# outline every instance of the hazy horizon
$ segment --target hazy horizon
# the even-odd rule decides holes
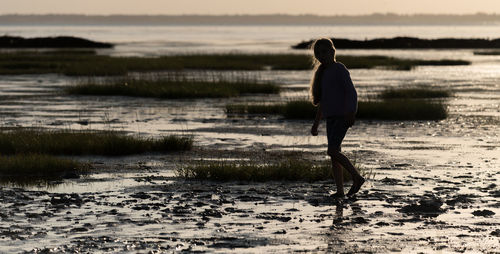
[[[20,14],[16,14],[0,15],[0,25],[56,25],[60,24],[71,25],[495,25],[500,24],[500,14],[486,14],[482,13],[465,15],[435,14],[414,14],[410,15],[392,14],[382,14],[381,13],[368,15],[292,15],[288,14],[234,15],[120,15],[116,14],[110,15],[57,14],[36,14],[32,15]]]
[[[407,0],[351,0],[347,3],[339,0],[316,0],[304,1],[274,0],[270,1],[266,0],[241,1],[227,0],[185,0],[181,1],[173,0],[144,0],[140,2],[133,0],[108,0],[104,1],[96,0],[47,0],[43,1],[35,0],[18,0],[3,2],[0,14],[51,14],[55,13],[64,14],[108,15],[117,14],[129,15],[133,14],[146,15],[235,15],[258,14],[287,14],[300,15],[304,14],[327,15],[362,15],[374,13],[420,14],[468,14],[480,12],[489,13],[500,13],[500,0],[477,0],[473,1],[467,0],[423,0],[419,1]]]

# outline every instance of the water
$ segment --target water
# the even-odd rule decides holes
[[[247,75],[279,83],[295,90],[286,90],[279,96],[256,96],[233,98],[226,101],[216,100],[182,100],[178,101],[136,98],[122,98],[78,97],[61,95],[47,96],[74,82],[73,78],[56,75],[25,75],[0,77],[0,89],[2,96],[21,99],[4,101],[0,111],[5,126],[38,126],[58,128],[114,128],[147,135],[159,135],[170,132],[175,133],[191,132],[199,137],[199,142],[204,145],[211,144],[221,136],[234,135],[227,133],[217,133],[218,128],[239,125],[234,121],[228,120],[224,112],[224,105],[229,102],[278,101],[307,96],[306,90],[310,75],[309,71],[253,71],[249,72],[232,72],[228,75]],[[290,49],[291,44],[321,36],[357,39],[402,36],[413,36],[423,38],[495,38],[499,26],[0,26],[0,34],[16,35],[28,37],[68,35],[116,43],[116,48],[101,50],[101,54],[122,55],[154,55],[217,52],[264,52],[271,53],[288,52],[309,53]],[[387,88],[427,85],[455,91],[455,96],[449,103],[451,116],[473,116],[498,118],[498,102],[500,90],[500,56],[475,56],[472,50],[348,50],[338,49],[338,54],[355,55],[386,55],[395,57],[423,59],[463,59],[473,62],[468,66],[452,66],[418,67],[411,71],[396,71],[376,69],[368,70],[350,70],[361,99]],[[232,147],[250,147],[257,143],[267,144],[297,142],[271,138],[249,136],[242,142],[237,139],[228,145]],[[264,120],[260,119],[247,120],[258,126],[279,129],[284,124],[275,118]],[[285,133],[284,139],[292,133]],[[199,75],[195,70],[191,75]],[[81,126],[82,121],[89,124]],[[223,140],[235,140],[227,137]],[[206,132],[196,130],[213,130]]]
[[[230,148],[249,148],[261,145],[293,149],[294,145],[304,145],[311,142],[310,138],[304,139],[304,133],[295,131],[306,128],[309,123],[286,123],[275,117],[237,120],[227,118],[224,109],[225,103],[275,101],[280,101],[307,96],[306,88],[310,77],[310,71],[259,71],[227,72],[221,71],[221,75],[245,75],[280,83],[287,89],[280,95],[258,96],[248,96],[223,100],[214,99],[182,100],[166,100],[118,97],[77,97],[58,94],[62,87],[74,83],[75,79],[57,75],[25,75],[0,77],[0,89],[2,97],[19,99],[2,101],[0,111],[4,126],[35,126],[57,128],[88,129],[92,128],[103,129],[110,128],[129,131],[133,133],[156,136],[171,133],[189,133],[196,136],[199,144],[205,146],[215,145]],[[27,37],[69,35],[117,43],[117,48],[102,50],[102,54],[123,55],[154,55],[215,52],[298,52],[304,54],[309,52],[292,50],[289,45],[318,36],[335,36],[354,39],[402,36],[414,36],[424,38],[452,37],[459,38],[494,38],[499,26],[299,26],[0,26],[0,34],[18,35]],[[479,123],[499,118],[498,101],[500,97],[500,57],[474,55],[472,50],[347,50],[339,49],[339,54],[354,55],[386,55],[395,57],[423,59],[463,59],[473,62],[468,66],[450,66],[418,67],[411,71],[398,71],[375,69],[368,70],[360,69],[350,71],[361,100],[386,88],[406,87],[420,85],[426,85],[453,91],[455,96],[448,102],[451,118],[480,117]],[[220,130],[241,126],[254,125],[256,130],[264,127],[264,131],[241,130],[237,133],[227,133]],[[284,125],[291,131],[270,136],[265,135],[270,130],[281,130]],[[455,136],[461,135],[467,131],[452,126],[444,129],[460,131]],[[313,144],[324,145],[325,139],[316,139]],[[188,75],[204,75],[204,72],[190,71]],[[443,127],[450,123],[442,122]]]
[[[500,137],[500,56],[477,56],[470,50],[339,50],[339,54],[360,55],[387,55],[397,57],[424,59],[463,59],[473,62],[467,66],[424,66],[408,71],[352,69],[351,74],[361,101],[383,89],[424,85],[451,90],[454,96],[446,101],[450,117],[441,121],[373,121],[359,120],[344,139],[343,148],[349,155],[356,155],[360,166],[373,170],[376,176],[365,185],[358,201],[341,208],[348,221],[359,215],[371,221],[366,224],[331,225],[336,213],[329,202],[315,204],[333,184],[279,183],[249,185],[217,183],[185,183],[167,180],[178,166],[193,159],[234,158],[242,151],[293,151],[324,154],[326,147],[324,124],[320,128],[320,136],[309,136],[310,121],[286,121],[277,116],[227,117],[223,109],[227,103],[284,101],[305,96],[310,76],[310,71],[276,71],[220,72],[221,75],[244,75],[277,82],[285,88],[280,95],[257,95],[226,99],[165,100],[145,98],[78,96],[60,94],[61,89],[75,82],[74,78],[54,74],[34,75],[0,76],[0,116],[3,127],[32,126],[60,129],[116,129],[143,136],[157,136],[174,133],[194,135],[196,151],[183,154],[140,155],[122,158],[78,158],[93,161],[109,174],[95,174],[46,189],[39,187],[28,188],[34,190],[47,190],[49,194],[20,190],[10,191],[21,196],[9,200],[9,195],[2,195],[5,231],[10,227],[21,225],[10,233],[27,238],[11,244],[11,238],[0,239],[0,252],[20,252],[38,247],[121,251],[122,246],[151,244],[148,239],[181,250],[215,251],[209,244],[231,237],[253,240],[247,251],[289,252],[293,250],[335,250],[350,245],[350,252],[361,252],[359,247],[382,252],[428,250],[458,251],[467,249],[476,251],[493,250],[498,243],[490,234],[498,224],[480,224],[484,221],[498,221],[500,210],[494,196],[498,189]],[[154,55],[217,52],[246,52],[289,53],[292,44],[320,36],[335,36],[354,39],[400,36],[472,38],[496,38],[498,26],[315,26],[154,26],[150,27],[88,26],[0,26],[0,34],[18,35],[30,37],[41,36],[70,35],[117,43],[116,49],[99,50],[101,54],[122,55]],[[433,219],[401,223],[396,220],[409,218],[395,210],[417,201],[424,195],[437,196],[447,201],[460,194],[475,194],[474,202],[454,207],[443,205],[449,210]],[[82,207],[54,208],[50,201],[58,193],[78,193],[86,202]],[[207,221],[201,215],[211,204],[210,209],[229,211],[234,208],[245,210],[244,216],[227,214]],[[272,211],[291,216],[291,222],[267,221],[257,216]],[[254,191],[265,197],[263,202],[242,202],[238,197]],[[485,220],[470,213],[481,208],[494,211],[496,215]],[[181,206],[190,206],[192,213],[186,219],[170,211]],[[155,164],[150,171],[124,170],[136,167],[139,161]],[[155,202],[130,196],[142,192],[157,198]],[[111,241],[97,240],[91,236],[111,236]],[[207,205],[195,208],[194,201],[203,200]],[[228,245],[221,252],[242,250]],[[399,184],[388,184],[383,179],[395,179]],[[188,75],[203,75],[205,72],[189,71]],[[49,209],[51,216],[39,213]],[[202,239],[208,245],[195,245]],[[338,235],[343,228],[350,233]],[[424,238],[435,235],[430,243]],[[284,228],[287,234],[275,234]],[[233,203],[225,203],[218,200],[228,199]],[[216,236],[211,241],[205,236]]]
[[[322,26],[4,26],[0,26],[0,34],[30,37],[70,35],[102,41],[117,43],[116,50],[106,53],[130,55],[157,55],[187,53],[226,52],[236,51],[241,52],[291,52],[290,46],[301,41],[321,37],[335,37],[361,40],[385,37],[406,36],[425,38],[498,38],[498,26],[491,25],[483,26],[330,26],[326,25]]]

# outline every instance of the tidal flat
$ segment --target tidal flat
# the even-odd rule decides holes
[[[405,88],[422,85],[453,92],[447,100],[448,117],[441,120],[386,121],[358,119],[343,143],[343,151],[368,173],[367,182],[354,198],[338,201],[328,195],[336,188],[332,179],[321,181],[270,181],[266,182],[240,181],[192,180],[183,178],[178,172],[180,167],[207,162],[274,164],[294,157],[315,164],[326,161],[326,140],[323,122],[318,137],[309,136],[311,120],[285,120],[278,116],[226,116],[225,105],[230,104],[265,102],[275,103],[306,98],[310,70],[287,70],[232,71],[230,75],[254,75],[263,81],[279,84],[281,92],[274,94],[257,94],[226,98],[172,99],[119,96],[77,96],[64,93],[78,78],[52,74],[0,75],[0,114],[4,128],[33,126],[56,130],[85,130],[119,131],[143,137],[157,137],[169,135],[193,136],[193,150],[173,153],[152,153],[115,157],[83,155],[70,158],[93,165],[91,173],[78,178],[53,181],[49,184],[19,185],[4,183],[0,186],[1,252],[141,252],[269,252],[286,253],[295,251],[316,252],[378,253],[397,252],[495,252],[499,242],[499,178],[500,75],[497,61],[470,53],[471,66],[421,66],[409,71],[382,69],[352,69],[351,74],[361,99],[372,98],[387,89]],[[196,77],[207,72],[186,69],[185,74]],[[442,51],[445,56],[453,56],[454,51]]]
[[[116,76],[125,75],[131,72],[145,72],[171,70],[257,70],[308,70],[312,69],[313,63],[312,58],[307,54],[290,53],[286,54],[247,54],[243,53],[217,54],[199,54],[147,57],[124,56],[118,57],[97,54],[95,50],[80,50],[50,50],[46,51],[22,50],[7,52],[0,52],[0,74],[42,74],[55,73],[70,76]],[[470,65],[470,61],[457,59],[442,59],[438,60],[410,59],[375,55],[367,56],[357,56],[343,55],[337,58],[351,68],[383,68],[401,70],[410,70],[418,66],[445,66]]]

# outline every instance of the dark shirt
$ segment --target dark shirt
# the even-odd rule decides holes
[[[357,93],[350,77],[350,74],[346,67],[340,62],[336,62],[326,67],[321,78],[321,99],[320,101],[323,117],[328,118],[326,117],[344,116],[351,113],[356,113],[357,109]]]

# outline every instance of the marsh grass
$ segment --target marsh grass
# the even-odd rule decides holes
[[[356,117],[362,119],[385,120],[441,120],[447,118],[447,110],[445,105],[441,102],[436,102],[425,100],[406,100],[392,99],[394,100],[372,101],[359,102],[358,111]]]
[[[0,132],[0,154],[6,155],[25,154],[77,155],[97,155],[114,156],[136,154],[148,152],[165,152],[191,150],[193,141],[191,137],[167,136],[158,139],[129,136],[113,131],[89,131],[85,132],[71,131],[47,131],[39,130],[21,129],[16,130]]]
[[[447,110],[445,105],[441,102],[436,102],[425,100],[406,100],[390,99],[392,100],[372,101],[362,101],[358,102],[358,111],[356,117],[360,119],[387,120],[441,120],[447,118]],[[227,112],[233,114],[277,114],[281,115],[286,119],[314,119],[317,108],[313,106],[310,102],[306,100],[300,101],[290,101],[285,104],[267,105],[264,104],[258,105],[232,104],[225,108]]]
[[[118,96],[116,95],[127,96],[144,97],[167,98],[201,98],[232,97],[244,94],[253,94],[257,93],[272,94],[279,93],[280,89],[279,85],[272,83],[260,83],[255,80],[245,78],[241,79],[197,80],[192,80],[185,78],[173,77],[147,79],[137,78],[126,78],[104,81],[96,79],[89,79],[81,81],[75,85],[66,88],[66,92],[70,94],[85,95]]]
[[[227,162],[201,162],[196,165],[192,165],[177,169],[177,175],[183,178],[193,180],[231,181],[250,181],[255,182],[278,181],[306,181],[310,182],[330,180],[334,178],[331,168],[331,162],[327,161],[317,164],[302,160],[292,159],[273,164],[260,164],[244,162],[243,163]],[[344,170],[344,181],[350,181],[350,175]]]
[[[397,58],[385,56],[343,56],[341,55],[337,57],[337,61],[341,62],[349,68],[364,68],[368,69],[380,67],[397,70],[410,70],[417,66],[429,66],[464,65],[468,65],[471,63],[469,61],[459,60],[450,60],[446,59],[438,60],[426,60],[404,59]]]
[[[58,180],[63,178],[67,175],[79,175],[88,172],[90,168],[88,164],[79,162],[69,159],[55,157],[50,155],[38,154],[17,154],[8,156],[0,155],[0,182],[7,183],[12,183],[16,185],[31,185],[50,180]]]
[[[498,50],[496,51],[473,51],[474,55],[479,55],[492,56],[496,56],[500,55],[500,51]]]
[[[278,104],[264,104],[266,103],[258,104],[227,104],[225,110],[227,114],[241,114],[270,115],[282,115],[288,119],[313,119],[316,113],[316,109],[309,101],[305,100],[296,100],[284,103]]]
[[[387,89],[380,93],[379,98],[384,99],[412,99],[433,98],[446,98],[451,96],[451,92],[447,91],[430,88],[425,88],[420,88],[396,89]]]
[[[307,70],[312,68],[311,56],[304,54],[215,54],[153,57],[116,57],[96,54],[92,51],[77,51],[64,50],[60,51],[28,51],[6,52],[0,53],[0,74],[28,74],[57,73],[72,76],[97,76],[124,75],[132,71],[144,72],[151,71],[196,69],[213,70],[262,70],[266,69],[283,70]],[[418,65],[467,65],[471,62],[459,60],[423,60],[401,59],[383,56],[338,56],[338,60],[343,63],[349,68],[367,68],[384,67],[394,69],[407,70]]]

